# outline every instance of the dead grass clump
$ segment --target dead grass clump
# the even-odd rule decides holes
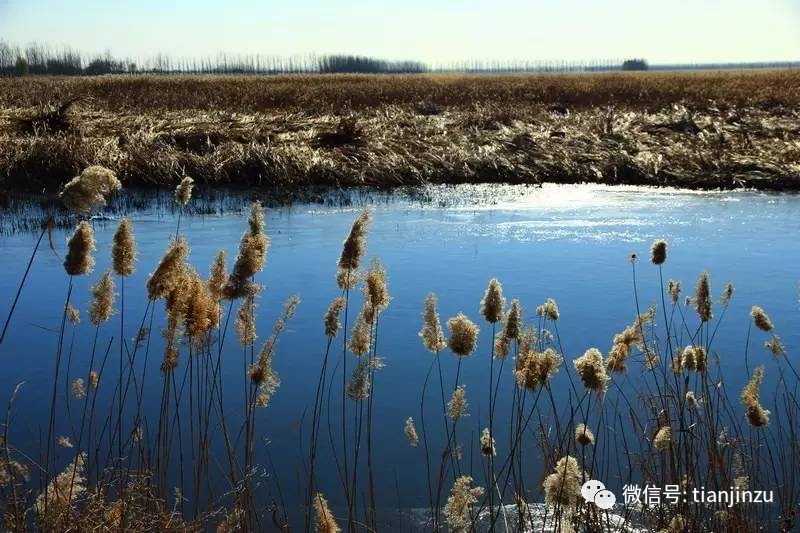
[[[81,97],[74,97],[68,99],[57,106],[49,104],[43,106],[31,115],[18,119],[16,124],[19,132],[25,135],[45,135],[75,133],[80,133],[80,123],[75,114],[71,112],[76,103],[80,101]]]
[[[358,123],[357,117],[352,116],[347,117],[342,117],[334,130],[323,132],[317,135],[316,144],[318,147],[330,149],[348,146],[361,146],[364,142],[364,134],[363,129]]]

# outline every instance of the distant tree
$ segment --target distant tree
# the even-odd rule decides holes
[[[15,64],[14,72],[16,76],[25,76],[29,74],[29,65],[27,60],[22,57],[18,57]]]
[[[628,59],[623,62],[622,67],[622,71],[644,71],[648,70],[648,62],[644,59]]]

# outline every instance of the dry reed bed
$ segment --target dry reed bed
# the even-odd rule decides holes
[[[696,188],[741,187],[776,190],[800,190],[800,111],[800,74],[793,70],[758,72],[471,76],[442,75],[352,76],[28,78],[0,80],[0,188],[55,191],[87,165],[100,164],[112,169],[129,185],[174,185],[185,173],[206,184],[259,185],[294,190],[308,184],[341,186],[364,185],[384,186],[468,182],[591,182],[666,185]],[[75,100],[59,114],[58,106]]]

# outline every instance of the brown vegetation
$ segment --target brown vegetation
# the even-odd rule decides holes
[[[206,185],[235,184],[296,190],[304,185],[381,186],[471,182],[591,182],[666,185],[696,188],[750,187],[775,190],[800,189],[800,153],[795,140],[800,128],[800,72],[792,70],[730,72],[491,75],[176,76],[0,79],[0,187],[7,190],[55,191],[87,166],[97,164],[113,169],[126,185],[174,185],[187,173]]]

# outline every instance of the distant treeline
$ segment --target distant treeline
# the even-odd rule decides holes
[[[499,73],[530,72],[594,72],[624,70],[676,70],[742,68],[800,67],[800,62],[775,62],[732,64],[649,65],[645,59],[621,59],[573,61],[509,60],[463,60],[431,65],[416,61],[390,61],[366,56],[338,55],[277,56],[260,54],[242,55],[219,54],[214,57],[176,58],[161,53],[146,59],[120,58],[109,53],[91,56],[69,48],[57,48],[35,43],[22,48],[0,40],[0,76],[22,76],[32,74],[61,75],[85,75],[153,73],[224,74],[330,73],[411,73],[436,72]]]

